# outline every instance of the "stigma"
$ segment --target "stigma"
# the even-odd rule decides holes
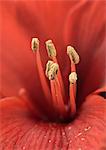
[[[66,97],[67,93],[65,93],[65,89],[61,72],[58,61],[56,55],[56,49],[51,39],[45,42],[46,46],[46,48],[49,59],[46,64],[45,68],[45,72],[42,65],[40,53],[39,48],[39,42],[38,38],[32,38],[31,47],[33,52],[35,52],[36,65],[38,66],[38,71],[42,88],[43,91],[47,101],[51,106],[52,107],[57,118],[57,119],[62,120],[66,119],[67,118],[72,118],[75,116],[76,112],[76,97],[77,83],[77,79],[78,77],[76,71],[76,64],[78,64],[80,60],[79,57],[79,56],[75,49],[71,46],[67,46],[67,52],[66,52],[69,57],[70,61],[70,65],[69,84],[69,92],[67,91],[69,93],[68,100],[66,100]],[[50,85],[48,85],[48,81],[46,80],[49,80]]]

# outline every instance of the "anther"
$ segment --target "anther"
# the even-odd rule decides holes
[[[58,68],[59,68],[57,63],[55,63],[52,61],[48,61],[46,65],[46,76],[47,76],[49,80],[54,80],[57,74],[58,70]]]
[[[56,57],[56,50],[54,45],[52,41],[53,40],[50,40],[46,41],[46,46],[49,58],[50,57]]]
[[[77,77],[77,76],[76,72],[72,72],[69,76],[69,82],[72,84],[76,83]]]
[[[34,52],[39,49],[39,42],[38,38],[32,38],[31,47],[33,52]]]
[[[77,64],[78,64],[80,60],[79,57],[79,56],[73,47],[69,46],[67,46],[67,53],[69,56],[72,63]]]

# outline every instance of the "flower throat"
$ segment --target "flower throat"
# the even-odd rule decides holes
[[[56,119],[56,120],[63,121],[74,117],[76,113],[76,101],[75,103],[76,95],[76,82],[77,80],[76,67],[75,65],[79,63],[79,56],[73,47],[69,46],[67,46],[67,53],[70,59],[71,64],[70,65],[70,70],[71,72],[69,76],[69,98],[67,102],[66,99],[64,87],[64,86],[61,73],[59,66],[58,61],[56,57],[56,49],[52,41],[53,40],[50,40],[46,41],[46,47],[48,55],[48,57],[51,59],[47,62],[46,67],[46,69],[45,74],[42,65],[41,58],[39,50],[39,42],[38,38],[32,38],[31,48],[35,55],[38,72],[40,80],[44,94],[48,104],[50,104],[47,106],[51,106],[53,110],[54,115]],[[48,86],[47,79],[50,81],[50,87]]]

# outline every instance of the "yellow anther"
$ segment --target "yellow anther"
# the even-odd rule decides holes
[[[69,56],[72,63],[77,64],[78,64],[80,60],[79,57],[78,53],[77,53],[73,47],[69,46],[67,46],[67,53]]]
[[[39,50],[39,42],[38,38],[32,38],[31,47],[33,52],[36,52],[34,51]]]
[[[56,50],[54,45],[52,41],[53,40],[50,40],[46,41],[46,46],[49,58],[50,57],[56,57]]]
[[[47,76],[49,80],[54,80],[57,74],[58,70],[58,64],[53,62],[54,61],[48,61],[46,65],[46,76]]]
[[[72,72],[69,76],[69,82],[72,84],[76,83],[77,77],[77,76],[76,72]]]

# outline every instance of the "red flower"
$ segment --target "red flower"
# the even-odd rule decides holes
[[[0,30],[1,34],[1,67],[2,67],[0,75],[2,85],[0,91],[2,99],[0,101],[0,150],[19,150],[24,149],[29,150],[61,150],[59,149],[67,150],[95,150],[106,149],[105,141],[106,137],[104,133],[105,129],[105,113],[106,105],[105,98],[106,94],[105,81],[105,9],[105,2],[101,1],[51,1],[44,0],[46,1],[30,1],[32,2],[24,1],[1,1],[1,26]],[[75,96],[73,90],[73,86],[75,89],[75,84],[69,83],[68,77],[70,73],[75,67],[73,55],[69,55],[69,59],[66,53],[66,46],[71,44],[77,49],[81,60],[77,67],[77,73],[78,77],[76,101],[77,108],[70,104],[74,104]],[[54,80],[48,80],[42,71],[45,71],[45,65],[49,59],[44,46],[44,42],[49,39],[52,39],[56,46],[58,64],[55,58],[50,57],[52,60],[52,68],[50,64],[46,74],[49,79],[53,78]],[[30,51],[31,38],[37,36],[40,40],[40,50],[36,50],[35,55]],[[46,85],[51,91],[51,95],[47,92]],[[64,83],[65,90],[62,89],[62,82]],[[72,112],[76,113],[71,120]],[[42,67],[40,64],[39,58],[42,62]],[[71,60],[71,69],[70,71],[70,58]],[[70,81],[73,82],[73,76]],[[68,89],[70,89],[70,93],[68,93]],[[17,95],[17,91],[19,91],[19,95]],[[58,102],[54,103],[56,99]],[[66,104],[68,108],[64,107]],[[74,55],[74,56],[76,60],[76,55]],[[61,79],[61,73],[62,75],[62,80]],[[56,97],[56,92],[58,96]]]

